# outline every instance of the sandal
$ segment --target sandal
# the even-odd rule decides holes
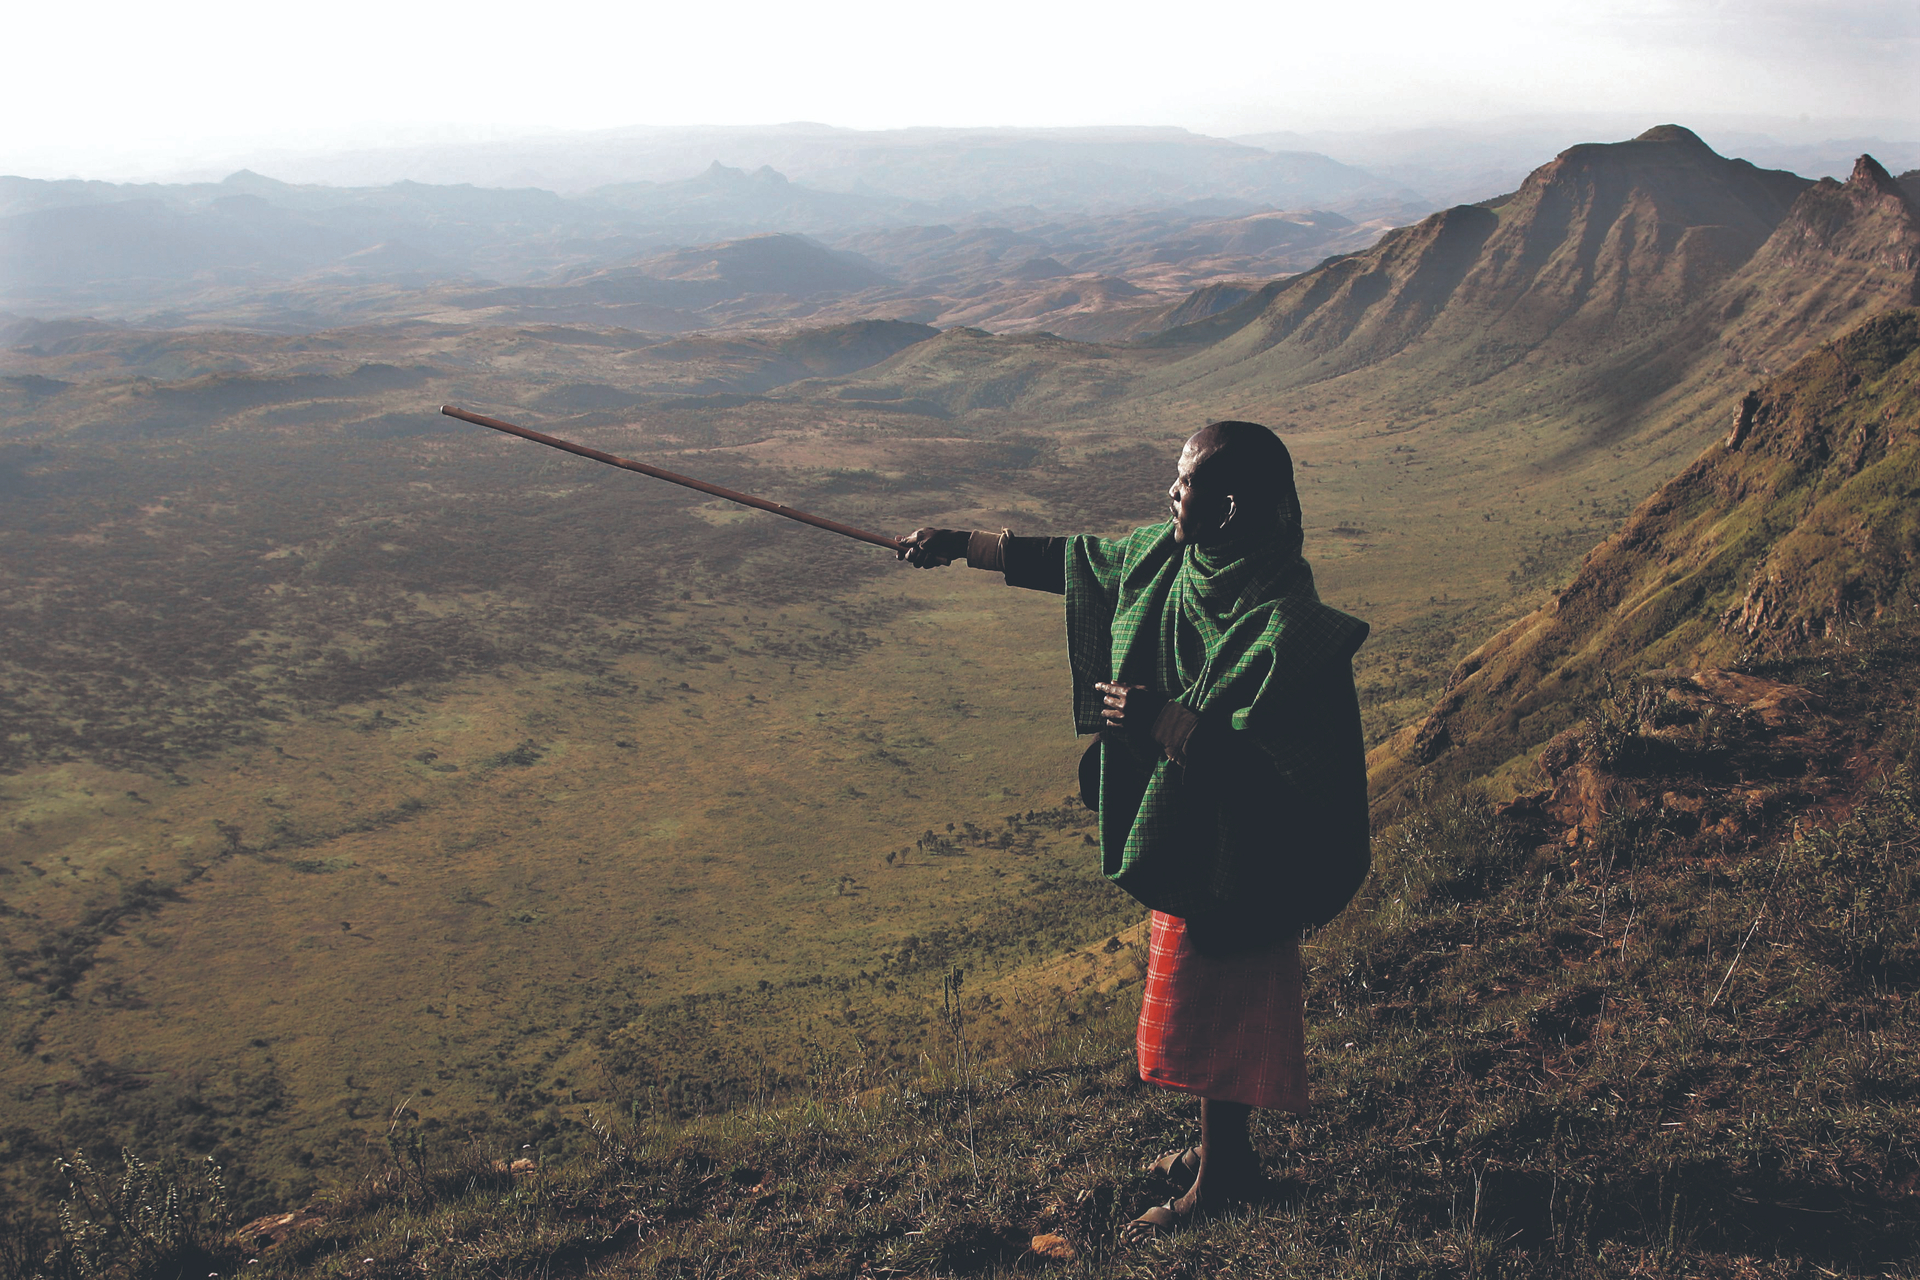
[[[1176,1200],[1170,1200],[1163,1204],[1152,1206],[1136,1218],[1123,1225],[1120,1232],[1121,1242],[1129,1244],[1140,1243],[1160,1235],[1169,1234],[1183,1225],[1183,1217],[1175,1210]]]
[[[1183,1192],[1191,1187],[1197,1175],[1200,1162],[1200,1147],[1196,1145],[1189,1148],[1168,1152],[1150,1165],[1147,1172],[1164,1177]]]

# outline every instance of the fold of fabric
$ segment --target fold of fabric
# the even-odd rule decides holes
[[[1349,661],[1368,633],[1368,624],[1319,602],[1309,567],[1300,555],[1299,526],[1283,523],[1269,538],[1204,550],[1175,544],[1171,522],[1143,528],[1121,539],[1071,538],[1066,555],[1067,624],[1076,729],[1087,734],[1102,729],[1100,680],[1146,685],[1172,695],[1205,723],[1205,748],[1183,768],[1167,760],[1146,736],[1104,735],[1100,754],[1099,799],[1103,871],[1145,905],[1188,920],[1203,950],[1257,946],[1337,913],[1364,877],[1368,865],[1364,757]]]

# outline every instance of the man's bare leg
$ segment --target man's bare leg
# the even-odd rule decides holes
[[[1259,1185],[1258,1162],[1252,1148],[1249,1129],[1250,1105],[1213,1099],[1202,1099],[1202,1140],[1199,1150],[1199,1164],[1191,1189],[1179,1199],[1151,1208],[1123,1228],[1123,1237],[1134,1241],[1158,1232],[1175,1229],[1191,1217],[1203,1216],[1254,1197]]]
[[[1249,1128],[1251,1108],[1248,1104],[1203,1098],[1201,1109],[1202,1131],[1199,1168],[1192,1188],[1172,1206],[1182,1218],[1196,1211],[1205,1212],[1245,1200],[1253,1193],[1258,1181],[1258,1163],[1251,1144]]]

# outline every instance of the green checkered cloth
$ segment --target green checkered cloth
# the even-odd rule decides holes
[[[1170,694],[1203,720],[1187,765],[1176,765],[1146,736],[1105,732],[1100,749],[1099,813],[1103,872],[1147,906],[1179,916],[1232,949],[1331,918],[1364,880],[1368,857],[1364,756],[1349,659],[1368,635],[1368,624],[1319,602],[1309,566],[1300,556],[1297,524],[1256,546],[1180,547],[1170,522],[1136,530],[1123,539],[1074,536],[1067,547],[1066,602],[1076,730],[1102,732],[1100,681],[1145,685]]]

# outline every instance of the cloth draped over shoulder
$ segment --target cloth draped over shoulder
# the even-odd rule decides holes
[[[1169,522],[1136,530],[1122,539],[1074,536],[1066,548],[1067,626],[1077,732],[1102,732],[1100,680],[1143,685],[1167,692],[1199,717],[1202,727],[1184,768],[1165,758],[1152,742],[1107,730],[1097,746],[1101,852],[1105,874],[1148,907],[1185,919],[1196,947],[1215,954],[1257,947],[1333,917],[1357,890],[1369,866],[1364,749],[1349,660],[1368,634],[1368,624],[1320,602],[1300,548],[1297,522],[1251,545],[1182,547]]]

